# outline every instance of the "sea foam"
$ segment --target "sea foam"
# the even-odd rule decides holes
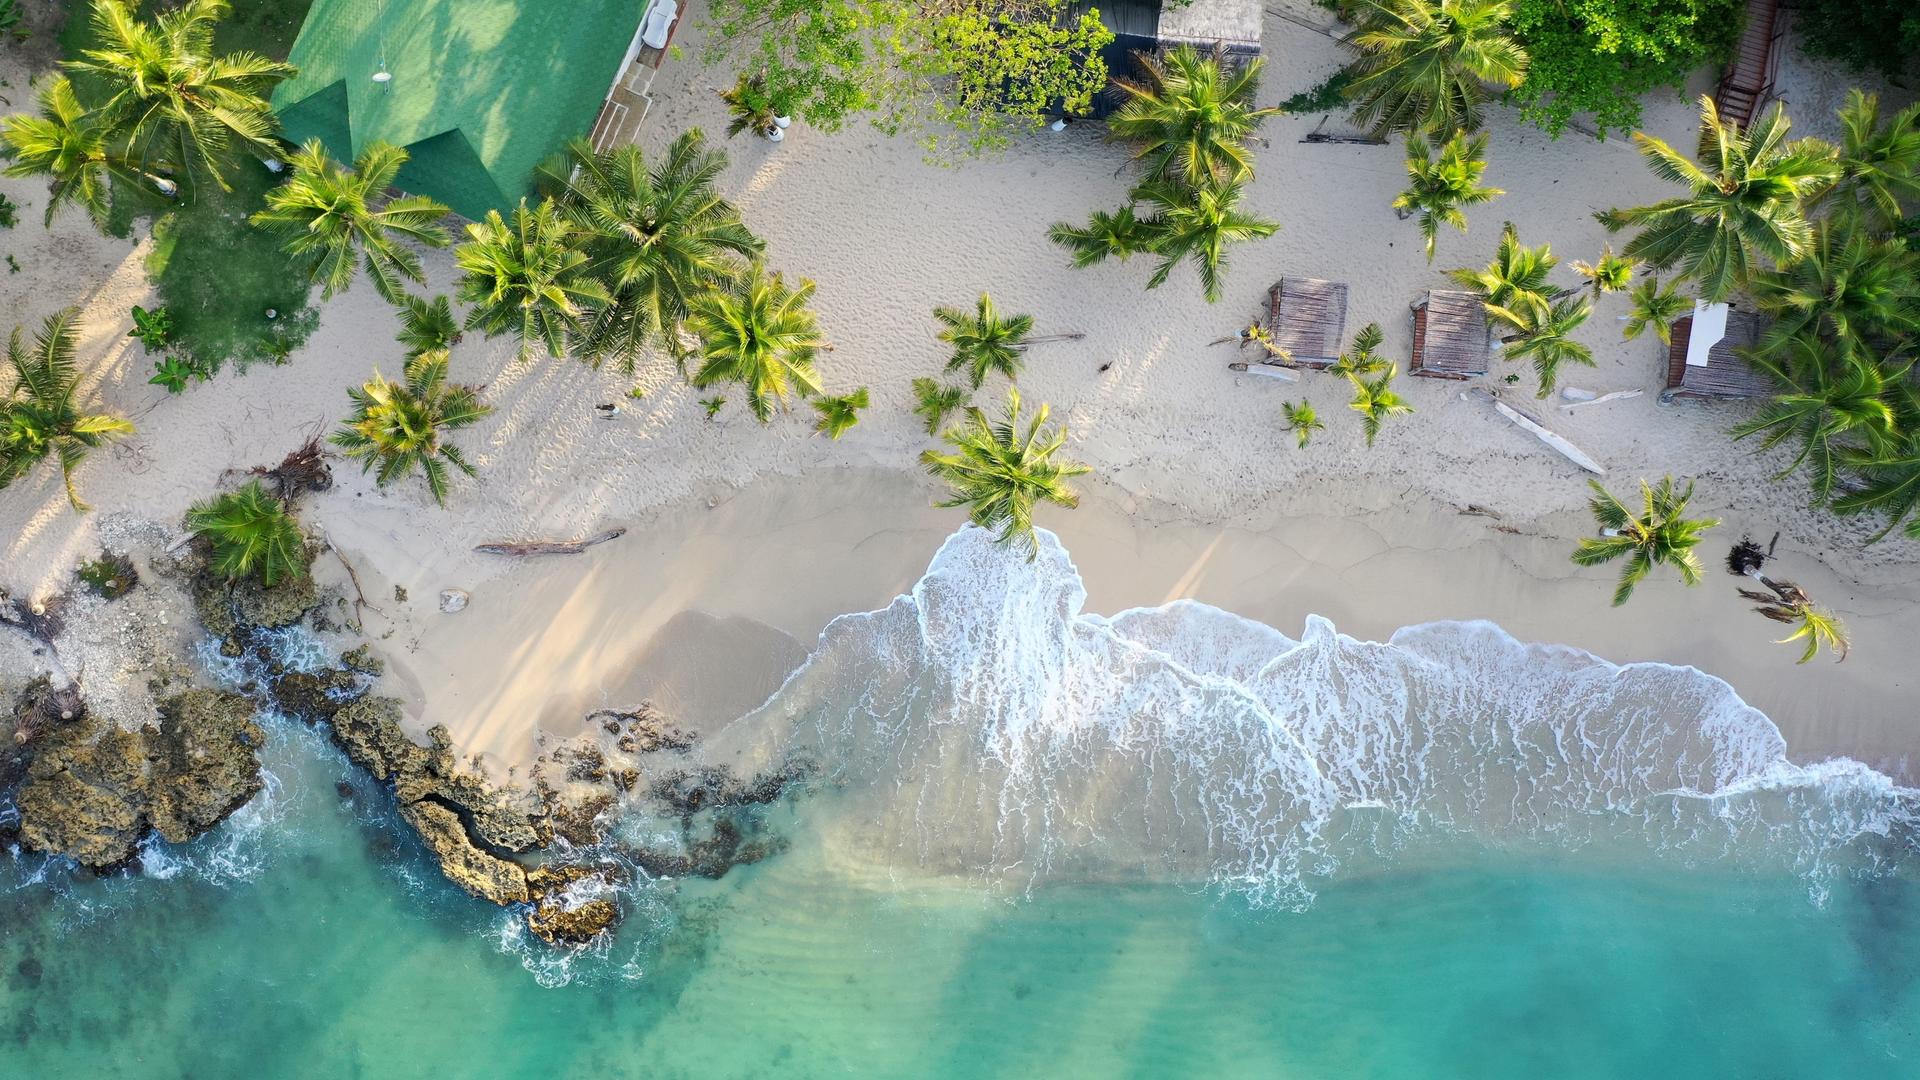
[[[1338,871],[1361,834],[1377,850],[1383,821],[1394,844],[1423,836],[1465,837],[1489,845],[1658,852],[1664,857],[1790,868],[1806,875],[1816,900],[1836,873],[1871,871],[1914,853],[1920,794],[1852,760],[1793,765],[1779,730],[1721,680],[1691,668],[1653,663],[1619,665],[1570,647],[1521,643],[1490,622],[1442,622],[1404,628],[1383,643],[1354,640],[1312,615],[1300,637],[1190,600],[1103,617],[1083,612],[1085,588],[1066,550],[1045,531],[1034,561],[991,544],[990,533],[970,526],[948,538],[914,589],[882,610],[833,620],[810,658],[757,714],[723,732],[712,750],[746,769],[795,753],[818,760],[841,808],[830,825],[842,850],[886,864],[1027,883],[1073,878],[1185,880],[1232,887],[1263,903],[1297,906],[1311,900],[1311,879]]]

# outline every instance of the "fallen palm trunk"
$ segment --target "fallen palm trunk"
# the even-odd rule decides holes
[[[1606,469],[1583,451],[1569,441],[1546,428],[1530,416],[1508,405],[1482,387],[1463,392],[1463,397],[1471,396],[1491,402],[1499,413],[1580,467],[1597,475],[1606,475]]]
[[[511,556],[556,555],[580,554],[590,547],[616,539],[625,534],[626,528],[614,528],[580,540],[559,541],[508,542],[484,544],[474,547],[475,552]]]

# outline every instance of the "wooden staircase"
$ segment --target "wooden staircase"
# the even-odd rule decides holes
[[[1780,17],[1777,0],[1748,0],[1745,25],[1732,59],[1725,69],[1715,95],[1716,106],[1722,119],[1737,122],[1743,129],[1765,107],[1772,95],[1780,48],[1786,20]]]

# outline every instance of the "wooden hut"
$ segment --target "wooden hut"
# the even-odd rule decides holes
[[[1463,379],[1487,373],[1499,345],[1481,299],[1476,293],[1451,290],[1431,290],[1412,306],[1414,337],[1410,370],[1412,374],[1440,378]]]
[[[1666,389],[1662,396],[1664,401],[1679,397],[1715,397],[1744,398],[1770,396],[1776,387],[1768,376],[1745,361],[1739,353],[1755,345],[1764,331],[1761,317],[1753,312],[1730,310],[1725,312],[1725,331],[1719,339],[1709,344],[1702,363],[1699,349],[1692,347],[1696,315],[1684,316],[1673,324],[1668,355]]]
[[[1347,283],[1300,277],[1283,277],[1270,288],[1266,326],[1274,346],[1284,350],[1298,366],[1323,369],[1338,359],[1344,341],[1348,293]]]

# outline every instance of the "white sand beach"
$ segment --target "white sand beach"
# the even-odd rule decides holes
[[[1596,257],[1606,237],[1591,212],[1666,195],[1628,141],[1547,136],[1493,109],[1488,181],[1508,190],[1425,263],[1416,227],[1388,207],[1404,178],[1400,147],[1300,143],[1319,116],[1270,120],[1248,207],[1283,223],[1276,238],[1233,251],[1225,300],[1208,306],[1187,268],[1150,293],[1142,262],[1073,271],[1044,229],[1121,200],[1125,154],[1089,123],[1022,141],[1000,158],[945,169],[864,127],[829,135],[797,127],[782,145],[735,139],[721,190],[739,202],[777,270],[818,282],[817,309],[835,348],[820,363],[830,392],[870,387],[874,407],[841,442],[815,437],[801,415],[758,426],[735,402],[711,423],[668,359],[651,359],[634,377],[551,358],[515,364],[511,344],[472,336],[453,351],[453,378],[482,385],[498,412],[461,438],[481,478],[457,483],[444,511],[411,482],[382,490],[347,465],[303,517],[356,565],[378,610],[366,623],[422,724],[448,723],[462,749],[522,761],[540,725],[565,731],[585,710],[653,693],[709,719],[763,698],[803,647],[832,615],[879,606],[913,582],[962,513],[929,509],[934,487],[911,471],[925,438],[908,387],[945,361],[929,312],[990,290],[1004,309],[1034,313],[1038,332],[1085,331],[1085,340],[1035,347],[1020,389],[1070,424],[1070,454],[1095,468],[1082,509],[1043,514],[1083,568],[1096,612],[1190,595],[1294,632],[1311,612],[1362,638],[1437,618],[1491,618],[1522,639],[1569,643],[1614,659],[1690,663],[1725,679],[1782,725],[1799,761],[1845,753],[1910,780],[1920,746],[1910,702],[1910,646],[1920,632],[1913,541],[1865,542],[1878,526],[1810,509],[1803,479],[1773,479],[1787,459],[1727,439],[1748,405],[1658,402],[1666,355],[1657,340],[1619,341],[1624,299],[1607,297],[1580,334],[1599,362],[1562,380],[1598,392],[1640,388],[1641,396],[1568,413],[1510,386],[1554,428],[1605,464],[1616,492],[1666,473],[1699,480],[1695,509],[1727,519],[1702,550],[1713,563],[1741,535],[1780,536],[1777,568],[1847,620],[1856,642],[1849,660],[1796,666],[1777,626],[1749,613],[1718,566],[1697,590],[1653,580],[1623,609],[1608,608],[1613,573],[1576,569],[1565,556],[1590,525],[1584,474],[1445,380],[1403,379],[1398,388],[1416,408],[1366,448],[1339,380],[1306,373],[1296,387],[1228,371],[1231,348],[1206,344],[1245,324],[1283,273],[1343,280],[1350,285],[1349,331],[1378,320],[1403,367],[1411,343],[1407,308],[1451,266],[1484,264],[1506,219],[1566,260]],[[64,588],[76,563],[96,553],[101,515],[123,513],[170,524],[235,470],[272,463],[347,411],[346,387],[402,365],[392,312],[365,281],[323,307],[320,328],[287,366],[228,372],[177,397],[146,383],[149,361],[126,335],[130,305],[151,302],[141,269],[145,246],[100,238],[77,212],[39,228],[46,192],[33,182],[0,180],[23,218],[0,242],[25,271],[0,277],[0,313],[30,328],[51,311],[81,302],[89,395],[133,418],[140,432],[85,463],[77,482],[98,513],[73,514],[52,468],[0,492],[0,586],[38,597]],[[1265,103],[1314,84],[1341,61],[1323,10],[1291,0],[1267,21]],[[724,131],[712,74],[688,60],[664,71],[644,143],[655,149],[689,125]],[[1798,132],[1829,132],[1844,79],[1790,53],[1781,77]],[[620,525],[630,534],[579,556],[519,562],[471,552],[486,541],[576,537]],[[1646,127],[1681,146],[1690,143],[1696,107],[1675,95],[1653,97]],[[1280,428],[1280,402],[1305,394],[1329,426],[1305,451]],[[473,594],[465,612],[441,615],[433,598],[455,586]],[[452,259],[428,255],[434,287],[450,288]],[[10,56],[0,61],[18,105],[27,79]],[[976,399],[990,405],[1004,390],[994,381]]]

